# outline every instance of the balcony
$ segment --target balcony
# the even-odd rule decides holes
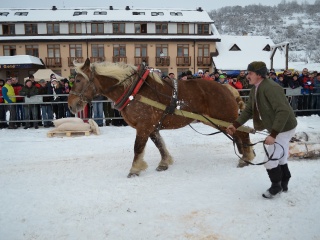
[[[73,61],[75,61],[79,63],[82,63],[83,61],[83,57],[68,57],[68,65],[69,67],[73,67]]]
[[[112,61],[113,59],[114,64],[116,62],[122,62],[127,63],[127,57],[113,56]]]
[[[157,57],[155,58],[156,66],[169,66],[170,64],[170,57],[168,56],[164,56],[166,57]]]
[[[46,66],[49,67],[62,67],[61,58],[59,57],[46,57]]]
[[[176,62],[177,66],[190,66],[191,64],[191,56],[187,56],[189,57],[176,57]]]
[[[94,62],[101,62],[105,61],[105,57],[90,57],[90,61],[91,63]]]
[[[211,66],[211,58],[209,57],[197,57],[197,65],[200,66]]]
[[[134,57],[134,65],[138,66],[138,65],[142,64],[143,60],[146,64],[147,66],[149,61],[148,57]]]

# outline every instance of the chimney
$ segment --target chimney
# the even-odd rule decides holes
[[[128,6],[126,6],[125,10],[130,10],[130,7]]]
[[[198,7],[196,10],[200,12],[202,12],[203,11],[202,7]]]
[[[113,6],[109,6],[109,10],[113,10]]]
[[[54,11],[58,9],[57,8],[56,6],[52,6],[52,10]]]

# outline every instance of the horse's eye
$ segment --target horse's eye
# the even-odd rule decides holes
[[[77,79],[76,82],[77,83],[79,83],[81,81]]]

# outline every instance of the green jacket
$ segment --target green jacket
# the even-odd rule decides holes
[[[258,88],[257,94],[255,99],[256,87],[257,86],[253,86],[250,92],[248,101],[246,107],[236,121],[241,125],[253,117],[254,129],[259,130],[267,129],[271,133],[276,136],[279,132],[285,132],[291,130],[297,126],[297,121],[295,117],[294,113],[284,93],[284,89],[280,85],[273,81],[269,79],[263,79]],[[255,106],[255,102],[256,100],[258,105],[259,113]],[[261,120],[259,114],[260,112]]]
[[[19,93],[21,96],[25,96],[29,97],[34,96],[38,94],[38,88],[36,86],[32,85],[30,88],[26,86],[23,87]]]

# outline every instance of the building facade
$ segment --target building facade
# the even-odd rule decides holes
[[[58,9],[54,6],[50,9],[0,9],[0,56],[29,55],[40,58],[45,66],[61,76],[66,77],[73,73],[73,61],[83,62],[88,58],[93,62],[102,61],[117,62],[121,61],[131,64],[137,65],[144,62],[150,67],[160,69],[164,75],[172,72],[176,74],[189,70],[195,73],[200,69],[212,71],[212,57],[216,51],[216,42],[220,42],[220,36],[208,14],[200,8],[193,10],[159,9],[131,9],[127,7],[123,9],[115,9],[111,6],[108,8]],[[38,69],[31,69],[0,68],[0,79],[13,75],[18,76],[20,80]]]

